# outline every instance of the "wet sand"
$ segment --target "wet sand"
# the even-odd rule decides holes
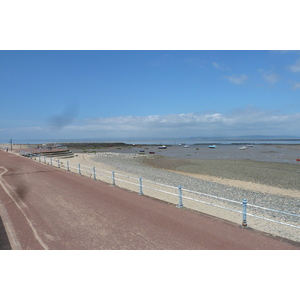
[[[245,150],[239,150],[240,145],[218,145],[216,149],[209,149],[207,145],[192,145],[186,148],[181,146],[172,146],[165,149],[158,149],[158,146],[148,145],[150,146],[128,147],[111,149],[108,151],[113,153],[136,154],[140,154],[141,158],[141,162],[157,168],[170,170],[194,177],[234,186],[241,185],[243,182],[243,187],[257,191],[271,191],[270,187],[286,190],[283,195],[299,196],[300,186],[300,164],[297,160],[300,156],[300,145],[256,145]],[[155,154],[149,155],[150,152]],[[273,192],[277,191],[273,188]]]
[[[229,160],[219,159],[215,160],[211,159],[181,159],[163,156],[161,156],[154,159],[145,159],[144,162],[154,167],[166,169],[185,174],[194,177],[217,182],[229,185],[241,185],[241,182],[248,182],[248,188],[252,188],[257,191],[265,186],[267,186],[291,190],[291,194],[294,196],[300,194],[300,166],[295,164],[268,162],[263,162],[243,160]]]
[[[106,148],[98,151],[108,151],[118,153],[126,153],[131,154],[144,152],[144,154],[155,153],[155,155],[159,155],[181,159],[193,159],[234,160],[260,161],[265,162],[271,162],[286,163],[300,165],[300,162],[297,162],[297,159],[300,159],[300,145],[255,145],[254,147],[250,147],[245,150],[238,150],[243,145],[217,145],[217,149],[211,149],[206,145],[191,145],[186,148],[186,147],[176,145],[174,146],[168,146],[167,149],[159,149],[158,146],[150,145],[143,145],[132,147],[133,146]]]

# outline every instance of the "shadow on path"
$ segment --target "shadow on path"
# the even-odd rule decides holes
[[[0,250],[12,250],[7,234],[1,217],[0,218]]]

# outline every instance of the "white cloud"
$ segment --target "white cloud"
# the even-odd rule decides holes
[[[300,87],[300,82],[297,82],[293,84],[292,89],[299,89]]]
[[[78,135],[82,136],[84,132],[91,132],[99,134],[106,137],[110,136],[113,137],[180,137],[201,136],[222,135],[267,134],[274,134],[278,135],[285,134],[297,135],[300,124],[300,113],[292,114],[277,114],[272,112],[264,111],[250,107],[246,109],[233,111],[229,114],[214,113],[208,114],[197,114],[193,113],[183,114],[159,115],[147,116],[143,117],[139,116],[133,116],[106,118],[87,120],[80,125],[74,126],[67,126],[66,129],[78,132]]]
[[[212,65],[213,66],[217,69],[220,69],[221,68],[219,64],[215,62],[213,62]]]
[[[262,75],[263,79],[267,82],[270,83],[274,83],[278,81],[279,81],[279,75],[275,73],[274,73],[271,71],[266,71],[268,72],[264,72]]]
[[[296,72],[300,72],[300,58],[299,58],[294,65],[289,65],[288,68],[291,72],[296,73]]]
[[[236,84],[240,85],[245,83],[248,78],[249,77],[243,74],[242,75],[238,75],[224,76],[224,78],[228,79],[230,82]]]
[[[228,70],[229,70],[229,67],[227,67],[223,64],[220,64],[216,62],[212,62],[212,66],[216,69],[221,71]]]
[[[206,136],[227,136],[250,135],[299,135],[300,121],[300,113],[288,114],[281,114],[249,107],[244,109],[236,110],[226,114],[218,113],[197,114],[195,113],[141,116],[130,116],[92,119],[86,120],[76,120],[72,125],[68,125],[59,130],[52,130],[48,127],[37,127],[10,129],[9,134],[15,133],[15,136],[19,135],[19,138],[40,138],[44,139],[49,138],[64,138],[68,139],[77,138],[121,138],[125,139],[130,138],[172,138]]]

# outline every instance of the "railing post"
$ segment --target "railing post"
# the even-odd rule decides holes
[[[93,169],[93,179],[96,180],[96,171],[94,166]]]
[[[46,156],[44,156],[44,162],[46,165]]]
[[[112,183],[114,187],[115,185],[115,173],[116,172],[112,171]]]
[[[182,187],[180,184],[178,187],[179,205],[178,203],[177,208],[183,208],[182,199]]]
[[[140,190],[139,194],[142,195],[143,195],[142,184],[142,177],[139,178],[140,186]]]
[[[69,161],[67,161],[67,171],[71,171],[69,169]]]
[[[243,228],[246,228],[247,226],[247,211],[246,213],[247,209],[247,201],[245,198],[242,203],[243,209],[243,220],[242,224]]]
[[[41,162],[41,155],[39,155],[39,162]]]
[[[60,168],[60,162],[58,157],[58,168]]]
[[[81,175],[80,164],[78,164],[78,174]]]
[[[50,157],[50,163],[52,167],[52,157]]]

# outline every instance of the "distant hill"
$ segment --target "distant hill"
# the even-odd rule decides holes
[[[263,140],[268,139],[300,139],[300,137],[294,136],[283,135],[277,136],[273,136],[257,135],[253,135],[249,136],[240,136],[237,138],[244,139],[265,139]]]
[[[190,139],[209,140],[252,140],[289,140],[300,139],[300,137],[298,136],[279,135],[277,136],[258,135],[250,135],[246,136],[240,136],[222,137],[191,137]]]

